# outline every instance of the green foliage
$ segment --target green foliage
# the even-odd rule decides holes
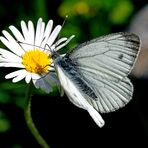
[[[127,20],[130,14],[132,13],[134,8],[131,2],[127,0],[123,1],[119,1],[114,8],[110,14],[109,17],[112,23],[117,24],[121,24],[126,23]]]
[[[34,4],[36,6],[34,7],[36,14],[36,16],[41,17],[45,20],[47,20],[48,19],[47,12],[46,8],[47,10],[46,5],[46,0],[36,0]]]
[[[19,107],[23,107],[25,102],[24,98],[25,94],[25,91],[24,91],[26,87],[26,85],[20,82],[21,83],[17,83],[15,84],[10,81],[5,81],[2,83],[0,83],[0,89],[1,87],[0,96],[0,103],[5,103],[3,104],[9,103],[13,103],[17,105]]]
[[[9,130],[11,126],[10,122],[5,115],[4,112],[3,113],[0,109],[0,133],[7,132]]]
[[[118,25],[120,24],[122,25],[126,23],[131,15],[133,11],[134,7],[131,1],[129,0],[78,0],[74,0],[70,1],[68,0],[64,0],[61,4],[58,9],[58,14],[64,18],[67,14],[69,17],[68,21],[64,27],[63,31],[62,31],[64,35],[68,34],[73,34],[77,35],[75,41],[78,42],[84,40],[84,41],[101,35],[104,34],[110,33],[112,28],[114,24]]]

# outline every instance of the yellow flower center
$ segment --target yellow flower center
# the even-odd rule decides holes
[[[25,69],[29,72],[39,74],[47,73],[50,65],[52,61],[51,56],[46,53],[45,52],[38,49],[33,49],[35,50],[31,50],[26,52],[25,53],[22,57],[22,63],[25,67]]]

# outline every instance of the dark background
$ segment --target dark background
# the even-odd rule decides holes
[[[148,79],[140,77],[130,76],[134,86],[134,93],[133,98],[125,107],[118,110],[118,111],[106,114],[102,114],[102,116],[105,121],[105,125],[103,128],[99,128],[94,122],[86,111],[78,108],[71,103],[65,95],[62,99],[57,91],[51,94],[45,94],[41,92],[35,92],[32,98],[32,115],[34,122],[41,134],[46,140],[52,148],[95,148],[111,146],[112,147],[124,147],[135,146],[142,148],[148,147],[148,115],[147,111],[148,101],[148,95],[147,91],[148,85]],[[126,0],[125,8],[130,8],[123,11],[119,6],[119,2],[124,4],[124,0],[116,1],[118,0],[100,0],[100,5],[95,5],[95,0],[91,0],[92,4],[87,1],[86,2],[89,8],[89,12],[80,12],[72,7],[80,1],[78,0],[73,0],[70,2],[67,0],[60,1],[56,0],[36,0],[38,1],[16,0],[0,0],[0,30],[8,29],[11,24],[19,28],[20,20],[26,20],[24,21],[32,20],[35,24],[39,17],[41,17],[47,22],[49,19],[53,19],[55,24],[62,24],[65,15],[63,9],[69,16],[63,29],[62,35],[69,36],[73,34],[76,34],[74,41],[63,50],[66,50],[77,44],[101,35],[113,32],[125,31],[128,27],[131,21],[133,16],[147,4],[147,0]],[[7,73],[12,71],[12,69],[1,68],[0,79],[0,148],[39,148],[39,146],[30,132],[25,122],[23,112],[25,88],[26,87],[24,82],[18,82],[18,84],[12,84],[11,80],[5,80],[4,77]],[[115,16],[119,13],[122,15]],[[126,16],[122,18],[124,13]]]

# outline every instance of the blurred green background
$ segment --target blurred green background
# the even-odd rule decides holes
[[[106,122],[105,128],[101,129],[95,125],[87,113],[71,104],[66,97],[62,98],[61,99],[56,88],[51,94],[46,94],[38,90],[34,90],[34,93],[32,103],[32,115],[36,125],[43,136],[51,146],[53,148],[68,148],[76,147],[87,148],[90,143],[91,148],[95,148],[95,144],[97,144],[96,148],[101,147],[100,144],[108,145],[103,142],[111,140],[111,146],[116,146],[114,145],[117,141],[125,145],[129,145],[126,143],[135,144],[147,145],[148,131],[147,118],[143,118],[145,125],[141,124],[142,121],[139,118],[139,113],[141,117],[141,112],[135,107],[137,103],[139,93],[135,94],[134,101],[116,113],[102,115]],[[67,14],[69,16],[65,23],[60,36],[70,36],[74,34],[77,36],[62,51],[64,52],[78,44],[99,36],[113,32],[127,31],[126,30],[132,18],[141,8],[147,4],[147,1],[141,0],[142,1],[134,0],[31,0],[33,1],[25,0],[0,0],[0,30],[8,30],[9,25],[13,25],[20,29],[20,21],[23,20],[27,21],[32,20],[35,24],[40,16],[46,22],[50,19],[54,19],[54,25],[62,24]],[[4,78],[6,74],[14,70],[11,68],[0,68],[0,144],[0,148],[26,148],[39,147],[26,126],[23,114],[24,98],[26,86],[25,82],[23,81],[13,84],[11,81]],[[148,85],[141,80],[139,81],[132,79],[135,86],[135,90],[140,91],[139,85],[146,86]],[[0,47],[5,47],[1,44],[0,42]],[[130,139],[134,138],[134,140]]]

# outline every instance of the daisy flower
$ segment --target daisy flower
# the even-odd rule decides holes
[[[17,70],[6,75],[5,78],[8,79],[13,78],[11,82],[17,82],[23,79],[25,79],[26,83],[30,83],[31,79],[36,88],[40,88],[46,92],[50,92],[52,88],[50,84],[55,83],[56,79],[55,74],[54,72],[49,72],[54,70],[53,65],[51,54],[52,51],[56,51],[60,49],[70,42],[70,40],[75,36],[72,36],[68,38],[64,37],[60,39],[55,42],[55,41],[59,34],[61,30],[61,25],[57,25],[52,32],[53,25],[53,21],[51,20],[48,21],[47,25],[43,22],[41,18],[40,17],[37,23],[36,30],[32,21],[28,21],[27,25],[24,21],[21,21],[21,32],[15,27],[10,25],[9,29],[10,29],[12,33],[11,34],[4,30],[2,31],[3,35],[3,36],[0,37],[1,42],[10,50],[0,48],[0,67],[13,67],[17,68]]]

